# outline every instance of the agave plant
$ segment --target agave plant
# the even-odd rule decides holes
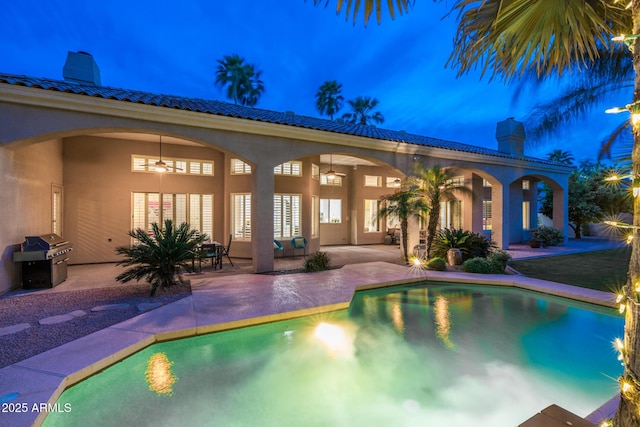
[[[176,228],[171,220],[165,220],[163,229],[156,223],[152,223],[152,233],[148,234],[145,230],[138,228],[129,231],[128,235],[137,241],[136,245],[116,248],[117,253],[125,256],[126,260],[117,263],[117,265],[132,266],[128,270],[117,276],[116,280],[125,283],[134,279],[138,281],[144,278],[152,287],[150,295],[154,296],[159,286],[166,287],[183,282],[180,272],[183,268],[189,270],[194,257],[198,255],[198,247],[208,237],[204,235],[198,235],[198,231],[190,229],[189,224],[183,222]]]
[[[431,253],[432,257],[440,257],[445,258],[449,249],[458,248],[462,253],[463,261],[476,257],[485,258],[491,254],[491,252],[497,249],[495,243],[481,235],[467,230],[457,229],[445,229],[437,231],[433,244],[433,249]]]

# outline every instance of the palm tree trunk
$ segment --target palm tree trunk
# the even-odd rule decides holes
[[[426,249],[427,259],[431,259],[430,253],[432,245],[435,235],[437,227],[440,217],[440,205],[439,201],[433,203],[435,204],[431,208],[428,219],[427,232]]]
[[[638,229],[633,229],[632,251],[627,282],[624,288],[625,295],[631,300],[626,305],[624,342],[622,351],[624,371],[620,380],[621,388],[621,400],[614,421],[615,427],[631,427],[640,425],[640,379],[637,375],[640,371],[640,308],[635,284],[640,282],[640,234]],[[633,59],[635,75],[633,103],[640,102],[640,44],[636,38],[634,45]],[[640,123],[633,125],[633,135],[634,141],[632,155],[633,174],[636,178],[640,173]],[[640,0],[634,0],[631,7],[633,20],[633,34],[640,34]],[[640,197],[634,197],[633,202],[634,208],[633,223],[634,227],[640,227]]]
[[[404,254],[404,261],[407,262],[408,260],[408,247],[407,249],[408,241],[408,222],[406,219],[402,219],[404,220],[401,220],[401,225],[402,243]]]

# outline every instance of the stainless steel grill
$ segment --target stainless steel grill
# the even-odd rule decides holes
[[[39,236],[27,236],[22,244],[21,251],[13,254],[14,262],[22,262],[22,285],[24,289],[39,288],[52,288],[67,279],[67,264],[69,260],[68,255],[73,249],[72,245],[67,241],[55,234],[47,234]]]

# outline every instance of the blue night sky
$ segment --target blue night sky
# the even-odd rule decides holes
[[[380,127],[493,148],[498,147],[494,137],[496,123],[508,117],[522,119],[530,107],[539,100],[538,95],[528,96],[516,104],[512,102],[513,88],[474,73],[456,79],[456,71],[445,67],[452,45],[456,24],[456,15],[441,19],[448,13],[447,2],[418,1],[410,13],[391,20],[385,9],[381,26],[372,20],[365,29],[361,18],[356,25],[335,14],[335,1],[327,8],[314,6],[312,0],[212,0],[150,1],[23,0],[3,2],[0,30],[0,72],[60,79],[67,51],[85,51],[92,54],[100,67],[103,85],[190,97],[226,100],[223,89],[214,86],[216,61],[224,56],[237,53],[261,70],[266,90],[256,107],[278,111],[290,110],[302,115],[319,116],[315,108],[315,92],[325,80],[342,82],[345,100],[365,95],[377,98],[385,121]],[[615,120],[601,112],[612,105],[606,105],[589,119],[567,130],[558,139],[528,147],[527,153],[539,157],[556,148],[571,151],[576,159],[595,158],[601,141]],[[627,100],[622,99],[613,104],[624,105]],[[339,115],[349,110],[345,106]]]

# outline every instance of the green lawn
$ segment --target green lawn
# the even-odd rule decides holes
[[[525,276],[588,288],[611,292],[617,290],[625,283],[631,251],[631,246],[619,248],[558,256],[552,256],[532,259],[511,261],[509,265]]]

